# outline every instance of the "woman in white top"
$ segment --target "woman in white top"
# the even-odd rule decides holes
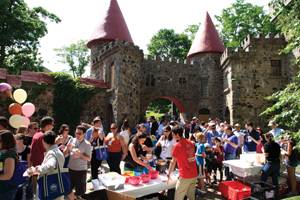
[[[156,147],[159,146],[161,146],[161,152],[160,157],[165,160],[167,159],[165,158],[171,158],[172,156],[174,145],[176,144],[176,140],[172,137],[172,133],[171,128],[172,127],[168,126],[164,128],[164,134],[159,140],[156,145]]]
[[[130,137],[131,135],[131,134],[128,121],[126,120],[125,119],[121,129],[120,136],[121,134],[124,138],[125,143],[127,146]]]

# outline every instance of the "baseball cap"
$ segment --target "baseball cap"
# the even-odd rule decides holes
[[[198,119],[197,120],[199,119],[197,117],[193,117],[192,120]]]
[[[240,124],[237,123],[236,125],[235,123],[235,127],[240,127]]]
[[[214,139],[219,141],[220,142],[221,142],[221,138],[219,137],[215,137]]]
[[[208,143],[206,143],[204,144],[205,148],[211,148],[210,144]]]

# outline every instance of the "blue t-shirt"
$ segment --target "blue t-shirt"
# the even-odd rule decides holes
[[[253,140],[249,141],[248,138],[248,136],[252,136],[254,139],[259,141],[260,140],[260,136],[258,132],[254,129],[249,133],[249,130],[247,130],[243,133],[246,133],[245,138],[244,151],[248,152],[252,151],[250,152],[256,151],[257,145]]]
[[[211,139],[215,137],[220,137],[222,141],[222,134],[217,131],[214,133],[212,131],[208,131],[205,136],[205,141],[210,144],[211,148],[212,147],[216,144],[212,142]]]
[[[196,154],[201,155],[202,155],[202,152],[206,153],[205,152],[205,148],[204,143],[200,143],[196,144],[197,147]],[[204,157],[196,156],[197,165],[203,165],[204,163]]]
[[[91,137],[93,128],[95,126],[93,126],[87,130],[86,133],[85,139],[87,139],[89,141]],[[105,135],[102,124],[101,125],[100,130],[102,130],[102,134],[104,138],[105,136]]]

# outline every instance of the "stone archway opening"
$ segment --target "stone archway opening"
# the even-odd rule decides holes
[[[164,118],[168,120],[172,117],[174,116],[176,119],[181,118],[181,120],[182,122],[185,118],[186,114],[186,110],[182,103],[178,100],[172,97],[164,96],[159,98],[158,98],[153,101],[150,103],[149,104],[147,108],[146,115],[148,117],[152,115],[157,116],[155,117],[162,118],[164,115],[165,117]]]

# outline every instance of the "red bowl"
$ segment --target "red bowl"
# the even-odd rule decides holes
[[[144,174],[140,175],[140,176],[143,183],[146,183],[150,181],[151,176],[147,174]]]
[[[121,174],[121,176],[125,177],[125,183],[128,183],[130,176],[129,174]]]
[[[157,171],[149,171],[148,173],[151,177],[151,179],[155,179],[159,177],[158,176],[159,172]]]
[[[130,184],[133,185],[138,185],[140,183],[141,179],[141,177],[137,176],[131,176],[129,179]]]

